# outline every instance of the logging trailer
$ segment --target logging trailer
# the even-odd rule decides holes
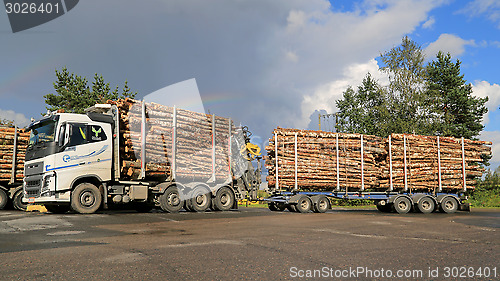
[[[366,158],[371,158],[366,155],[364,135],[360,134],[346,134],[359,138],[350,144],[354,148],[352,158],[338,156],[342,146],[339,142],[341,133],[329,133],[314,131],[287,129],[277,128],[268,148],[268,155],[267,167],[273,173],[268,176],[269,188],[271,195],[267,200],[269,209],[273,211],[282,211],[286,209],[290,211],[303,213],[311,211],[322,214],[332,207],[330,198],[347,200],[366,199],[375,201],[378,211],[387,212],[407,213],[413,210],[423,213],[430,213],[436,211],[454,214],[457,210],[470,211],[469,203],[464,202],[466,198],[467,184],[466,161],[463,138],[456,144],[461,147],[460,171],[457,176],[461,178],[459,187],[444,186],[443,158],[439,149],[440,138],[437,136],[437,170],[435,174],[438,186],[433,189],[427,188],[413,189],[410,185],[409,165],[407,161],[408,147],[408,136],[402,135],[403,148],[399,155],[404,157],[403,177],[397,186],[394,179],[396,174],[393,170],[394,145],[390,135],[387,139],[388,147],[387,155],[388,165],[388,186],[369,185],[367,178]],[[324,150],[312,153],[316,166],[331,167],[330,176],[323,177],[324,185],[320,188],[306,188],[311,186],[311,182],[301,181],[298,174],[300,158],[304,158],[304,153],[298,153],[297,146],[309,146],[313,142],[317,145],[323,145]],[[351,160],[358,159],[358,170],[350,174],[351,178],[345,177],[342,183],[340,161]],[[332,138],[329,144],[320,144],[316,141],[304,141],[298,143],[298,135],[299,131],[314,140],[321,134],[327,135]],[[278,132],[284,136],[288,133],[288,138],[280,143]],[[309,172],[307,178],[314,182],[315,175]],[[333,162],[328,165],[320,159],[326,158]],[[356,179],[360,182],[355,184],[348,184]]]
[[[13,127],[2,125],[0,128],[0,141],[2,147],[0,151],[1,157],[0,159],[2,167],[0,173],[0,209],[4,209],[9,203],[16,209],[21,210],[26,210],[27,205],[22,202],[23,196],[23,183],[22,178],[19,178],[22,168],[18,167],[23,160],[18,158],[24,158],[24,148],[18,143],[19,135],[19,130],[17,126]]]
[[[79,213],[93,213],[102,207],[107,209],[108,205],[130,204],[138,211],[148,211],[157,206],[167,212],[176,212],[183,208],[189,211],[204,211],[210,208],[222,211],[237,208],[237,200],[247,198],[255,201],[260,183],[260,166],[256,171],[249,160],[241,157],[240,148],[248,143],[249,139],[243,129],[234,127],[229,118],[229,131],[225,142],[226,162],[229,162],[226,176],[217,178],[215,171],[216,155],[215,148],[215,116],[211,115],[212,122],[211,139],[212,176],[209,180],[201,181],[182,179],[176,176],[178,147],[177,149],[178,111],[174,105],[172,114],[170,143],[162,143],[172,152],[167,162],[170,173],[160,180],[149,177],[146,164],[149,151],[146,143],[148,127],[151,121],[147,115],[145,102],[143,100],[139,119],[140,125],[136,147],[140,169],[137,179],[123,178],[122,167],[124,154],[120,147],[122,135],[120,131],[124,121],[120,119],[120,112],[116,105],[108,104],[97,104],[86,110],[86,114],[62,113],[49,113],[40,120],[32,123],[29,127],[31,131],[30,140],[26,153],[24,188],[24,198],[29,203],[41,203],[52,213],[63,213],[71,209]],[[231,153],[232,149],[238,153]]]

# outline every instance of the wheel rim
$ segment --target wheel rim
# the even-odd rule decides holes
[[[227,193],[223,193],[222,195],[221,193],[220,201],[222,205],[226,207],[228,205],[229,201],[230,201],[229,196]]]
[[[177,192],[172,192],[168,194],[168,199],[167,201],[169,205],[174,206],[180,206],[178,205],[182,202],[181,201]]]
[[[428,200],[424,200],[421,205],[423,210],[427,210],[427,211],[431,209],[432,207],[432,205],[430,201]]]
[[[90,191],[86,191],[82,193],[80,197],[80,202],[82,206],[87,207],[92,207],[94,204],[96,200],[95,195]]]
[[[318,202],[318,206],[320,210],[326,209],[327,207],[327,202],[325,200],[321,200]]]
[[[447,200],[445,203],[445,208],[448,210],[452,210],[454,208],[454,204],[451,200]]]
[[[303,210],[304,208],[304,210],[309,208],[309,202],[306,200],[302,200],[301,204],[300,202],[300,206]]]
[[[405,200],[400,200],[400,202],[398,202],[398,205],[399,209],[404,210],[406,210],[408,207],[407,201],[406,203]]]

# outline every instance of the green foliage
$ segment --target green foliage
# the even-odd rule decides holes
[[[500,166],[493,172],[490,171],[492,170],[488,170],[484,177],[479,179],[476,188],[470,193],[469,201],[473,207],[500,207]]]
[[[57,81],[54,84],[55,94],[48,94],[44,96],[45,102],[48,106],[46,108],[51,111],[62,109],[66,112],[83,113],[85,109],[97,103],[104,103],[108,100],[115,100],[128,97],[133,99],[137,93],[131,93],[126,80],[121,93],[118,86],[112,91],[109,83],[105,83],[102,75],[95,74],[91,88],[88,84],[88,80],[84,77],[73,74],[68,72],[67,68],[64,67],[61,71],[56,70]]]
[[[370,134],[372,135],[383,134],[389,134],[389,129],[388,125],[389,113],[386,99],[387,93],[370,74],[369,72],[363,80],[362,84],[358,87],[356,91],[350,87],[343,93],[344,100],[337,100],[336,104],[339,109],[339,130],[344,132]]]
[[[441,52],[439,52],[435,61],[430,62],[426,69],[428,78],[427,79],[426,103],[431,106],[434,114],[430,123],[435,133],[446,136],[463,137],[470,139],[476,138],[485,127],[481,124],[483,117],[487,112],[486,104],[488,97],[484,98],[480,98],[472,96],[472,86],[466,83],[464,76],[460,74],[460,61],[452,62],[450,54],[445,55]]]

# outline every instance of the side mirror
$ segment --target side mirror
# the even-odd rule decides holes
[[[65,141],[65,134],[66,124],[62,124],[64,125],[61,125],[59,132],[58,139],[58,146],[61,147],[64,145]]]

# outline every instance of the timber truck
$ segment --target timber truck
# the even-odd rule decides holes
[[[25,151],[27,144],[28,134],[21,130],[16,126],[1,125],[0,128],[0,209],[4,209],[6,206],[10,205],[16,209],[21,210],[26,210],[27,205],[22,202],[23,196],[23,172]]]
[[[138,211],[149,211],[156,206],[167,212],[177,212],[183,208],[189,211],[204,211],[209,208],[222,211],[237,208],[237,200],[242,199],[256,200],[260,182],[260,167],[254,167],[250,161],[255,157],[245,147],[251,147],[248,131],[233,124],[232,120],[212,115],[203,114],[141,101],[128,100],[117,103],[97,104],[87,109],[85,114],[51,112],[30,125],[30,138],[26,153],[24,185],[24,198],[29,203],[43,204],[51,213],[63,213],[72,210],[78,213],[93,213],[99,209],[121,204],[129,204]]]

